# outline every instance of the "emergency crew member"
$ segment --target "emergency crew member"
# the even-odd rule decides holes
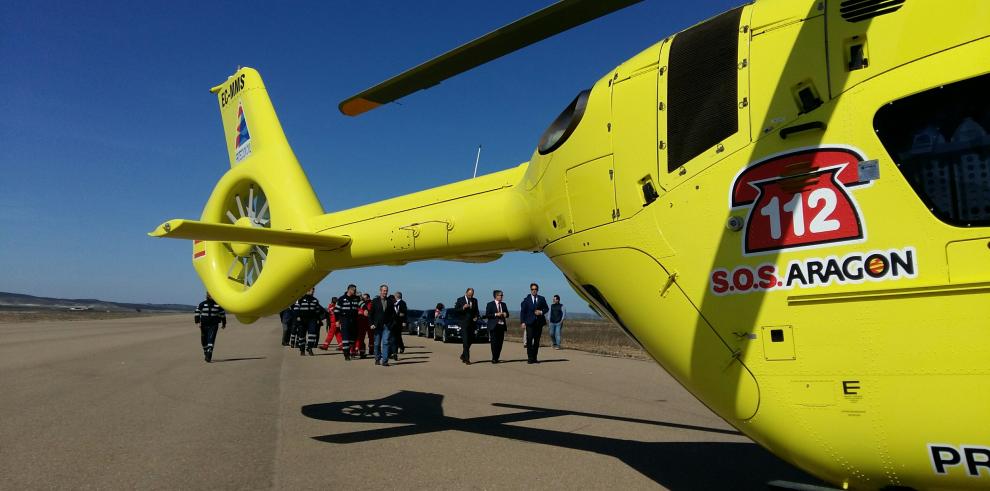
[[[327,307],[328,317],[328,333],[323,344],[319,345],[319,349],[323,350],[327,350],[332,340],[336,337],[337,349],[341,350],[341,342],[342,340],[340,331],[336,323],[336,318],[334,311],[337,301],[337,297],[332,297]]]
[[[313,349],[316,345],[320,330],[321,321],[327,317],[327,313],[314,296],[315,289],[310,289],[305,295],[295,302],[291,308],[296,322],[299,327],[297,337],[297,345],[300,351],[300,355],[314,355]]]
[[[361,299],[356,294],[356,285],[350,283],[345,294],[338,298],[334,311],[337,326],[340,330],[343,338],[343,351],[345,359],[349,361],[351,352],[350,350],[356,327],[356,320],[358,313],[358,309],[361,305]]]
[[[196,308],[194,322],[199,325],[201,332],[201,342],[205,360],[207,363],[211,362],[214,345],[219,325],[222,329],[226,327],[226,318],[224,309],[212,299],[211,295],[207,292],[206,300],[200,303]]]
[[[292,316],[291,306],[281,311],[279,315],[282,326],[282,346],[289,346],[290,342],[290,337],[294,335],[294,324]]]

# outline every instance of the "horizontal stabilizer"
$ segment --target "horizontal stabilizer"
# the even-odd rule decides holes
[[[322,250],[334,250],[345,246],[351,241],[350,237],[334,235],[284,230],[273,230],[265,228],[240,226],[236,225],[203,222],[191,220],[176,219],[163,223],[148,235],[158,237],[266,245]]]

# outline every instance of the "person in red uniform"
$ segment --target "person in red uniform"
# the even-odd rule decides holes
[[[324,342],[318,346],[320,350],[328,350],[331,342],[336,337],[337,349],[341,351],[342,341],[342,335],[337,325],[334,310],[337,301],[337,297],[332,297],[327,308],[329,320],[328,323],[328,333]]]
[[[366,358],[366,347],[369,347],[372,354],[374,354],[373,339],[373,334],[370,329],[369,318],[371,307],[371,296],[366,293],[362,295],[362,300],[358,310],[357,323],[357,334],[356,343],[351,346],[351,352],[352,356],[359,354],[362,359]]]

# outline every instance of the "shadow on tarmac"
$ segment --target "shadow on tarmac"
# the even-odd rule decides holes
[[[443,431],[460,431],[592,452],[617,458],[654,482],[673,489],[763,489],[769,481],[778,480],[822,484],[819,480],[791,466],[755,444],[746,442],[651,442],[595,436],[538,428],[516,426],[512,423],[571,415],[727,435],[742,435],[733,430],[556,409],[498,403],[492,406],[520,410],[512,413],[462,419],[444,415],[442,405],[444,395],[409,391],[402,391],[382,399],[371,401],[345,401],[307,405],[300,408],[303,416],[324,421],[387,423],[406,423],[400,426],[312,437],[317,441],[339,444],[359,443]]]
[[[257,360],[265,359],[268,357],[263,356],[259,357],[243,357],[235,358],[213,359],[211,363],[232,362],[238,361]]]
[[[536,363],[547,363],[562,362],[566,362],[571,361],[568,359],[541,359]],[[510,360],[499,360],[499,364],[508,363],[527,362],[529,359],[514,359]],[[489,359],[487,360],[481,360],[473,363],[489,363],[492,361]]]

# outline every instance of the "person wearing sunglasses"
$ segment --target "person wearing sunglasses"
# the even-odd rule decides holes
[[[521,303],[521,325],[525,332],[525,345],[527,350],[528,360],[529,364],[539,363],[538,358],[538,353],[543,326],[547,323],[545,315],[549,308],[545,298],[539,294],[539,286],[535,283],[531,283],[530,288],[530,294],[525,297]]]

